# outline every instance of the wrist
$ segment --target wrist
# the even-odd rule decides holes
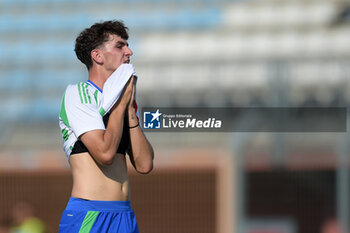
[[[134,107],[129,105],[128,107],[128,111],[130,115],[131,114],[136,112]]]
[[[132,126],[133,126],[139,123],[138,118],[137,118],[135,110],[130,110],[129,108],[128,115],[129,127]]]
[[[139,126],[139,122],[137,122],[137,124],[133,126],[129,126],[129,129],[135,128]]]
[[[132,118],[130,117],[129,116],[128,123],[129,127],[136,126],[134,125],[139,124],[139,122],[136,116]]]

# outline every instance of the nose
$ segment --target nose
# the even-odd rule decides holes
[[[127,46],[125,46],[126,50],[125,48],[125,55],[130,56],[134,55],[133,54],[132,50]]]

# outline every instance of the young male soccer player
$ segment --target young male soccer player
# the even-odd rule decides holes
[[[78,59],[88,67],[89,77],[87,81],[68,86],[62,101],[60,116],[60,126],[64,144],[64,148],[72,170],[73,182],[71,197],[62,215],[59,229],[59,233],[88,233],[121,233],[138,232],[136,220],[129,201],[128,178],[125,154],[127,152],[134,167],[139,173],[149,173],[153,167],[153,150],[140,127],[137,115],[137,106],[135,100],[136,76],[133,66],[129,64],[132,53],[127,42],[128,36],[127,29],[121,21],[106,21],[101,23],[97,23],[81,32],[76,40],[75,51]]]

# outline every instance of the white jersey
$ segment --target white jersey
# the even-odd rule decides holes
[[[73,148],[75,143],[82,134],[89,131],[99,129],[105,130],[105,126],[103,122],[103,117],[99,112],[102,95],[102,91],[97,88],[89,82],[80,82],[80,83],[73,85],[68,86],[62,100],[61,110],[59,119],[59,123],[63,140],[64,150],[68,158],[69,157]]]
[[[134,67],[130,64],[123,64],[109,77],[104,85],[103,91],[94,84],[90,80],[76,84],[68,86],[63,97],[59,119],[59,124],[63,141],[63,147],[68,159],[75,145],[81,135],[89,131],[100,129],[105,131],[105,125],[103,121],[103,117],[117,101],[123,90],[125,85],[131,76],[131,75],[135,75]]]

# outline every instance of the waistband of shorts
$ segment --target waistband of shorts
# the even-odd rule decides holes
[[[88,200],[82,199],[80,198],[70,197],[69,201],[67,205],[66,210],[78,210],[99,211],[103,210],[114,211],[132,211],[132,207],[131,206],[130,201],[108,201]]]

